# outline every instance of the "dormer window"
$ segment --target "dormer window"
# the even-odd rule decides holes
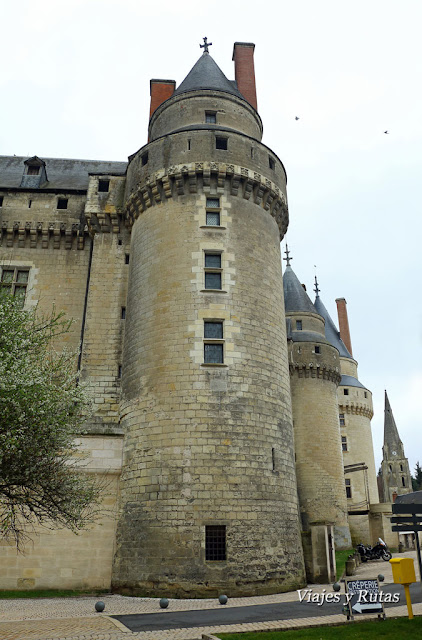
[[[32,189],[38,189],[41,185],[45,185],[48,181],[45,162],[36,156],[33,156],[25,161],[20,187]]]
[[[39,175],[40,170],[40,166],[28,166],[28,170],[27,175]]]
[[[100,179],[99,182],[98,188],[98,192],[108,192],[109,190],[109,185],[110,181],[107,179]]]

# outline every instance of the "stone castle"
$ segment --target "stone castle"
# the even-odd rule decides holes
[[[289,263],[282,277],[280,245],[288,226],[285,168],[275,152],[261,142],[262,123],[257,110],[253,43],[234,43],[235,82],[227,79],[208,52],[208,46],[179,87],[173,80],[151,80],[151,107],[147,144],[123,162],[11,157],[0,157],[0,282],[29,307],[49,312],[54,304],[74,320],[72,333],[66,336],[67,345],[80,351],[77,367],[94,391],[95,415],[77,441],[89,455],[88,472],[108,475],[107,512],[97,527],[78,536],[65,531],[40,531],[24,557],[0,542],[1,572],[0,589],[112,587],[116,592],[197,596],[272,593],[304,586],[305,580],[326,581],[335,578],[334,548],[348,548],[361,539],[369,543],[381,535],[394,545],[389,520],[391,495],[379,502],[370,423],[373,414],[371,392],[359,381],[352,351],[345,300],[338,299],[339,332],[318,294],[313,304]],[[401,493],[410,490],[408,465],[400,477]],[[403,465],[405,452],[396,447]]]

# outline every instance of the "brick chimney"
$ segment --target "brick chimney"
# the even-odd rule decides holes
[[[336,299],[337,308],[339,325],[340,332],[340,336],[349,352],[352,356],[352,348],[350,334],[348,319],[347,310],[347,303],[345,298]]]
[[[247,101],[257,110],[257,102],[254,65],[254,51],[255,45],[252,43],[236,42],[234,45],[232,58],[235,64],[235,80],[239,90]]]
[[[150,94],[151,98],[150,109],[150,118],[154,112],[162,103],[173,95],[175,88],[176,82],[173,80],[151,79],[150,82]]]

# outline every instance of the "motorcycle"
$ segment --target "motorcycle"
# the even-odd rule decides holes
[[[377,544],[373,547],[369,545],[365,546],[362,542],[357,545],[357,550],[361,557],[361,562],[366,562],[369,560],[373,560],[382,559],[386,561],[390,560],[393,557],[387,546],[385,542],[379,537]]]

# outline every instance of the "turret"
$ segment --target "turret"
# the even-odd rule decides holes
[[[149,125],[149,144],[130,157],[126,189],[126,214],[131,233],[130,266],[122,374],[121,423],[125,431],[120,513],[112,583],[115,590],[170,595],[241,595],[278,592],[305,584],[300,536],[279,241],[288,225],[285,169],[276,155],[260,142],[262,129],[260,117],[233,81],[229,81],[210,56],[208,46],[183,82],[153,110]]]
[[[290,377],[295,441],[296,465],[299,499],[303,531],[312,536],[314,527],[334,527],[335,548],[349,548],[351,542],[347,516],[347,509],[336,390],[340,380],[339,352],[324,336],[324,320],[315,308],[290,265],[290,257],[283,278],[286,314]],[[331,576],[319,568],[315,570],[308,553],[307,562],[308,578],[314,580],[329,580]],[[317,541],[312,540],[312,559],[319,554]]]

